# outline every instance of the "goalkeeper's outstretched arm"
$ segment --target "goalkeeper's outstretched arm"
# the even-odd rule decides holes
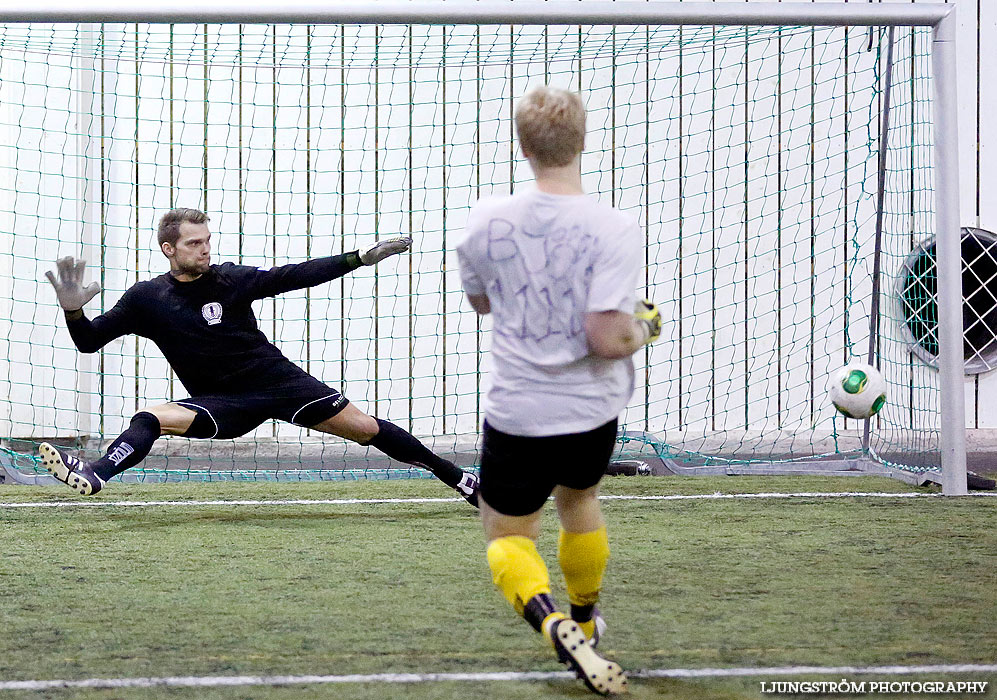
[[[46,271],[46,277],[55,289],[59,303],[64,311],[68,328],[75,345],[83,353],[94,353],[112,340],[130,332],[128,323],[127,302],[125,296],[108,313],[98,316],[92,321],[84,315],[82,307],[101,291],[98,281],[83,287],[83,277],[87,261],[70,257],[63,257],[57,261],[57,276],[50,271]]]
[[[373,265],[388,257],[407,251],[411,247],[412,239],[408,237],[397,237],[380,241],[367,248],[339,255],[308,260],[304,262],[285,265],[266,270],[258,269],[251,270],[249,275],[243,278],[248,287],[247,292],[251,298],[256,299],[275,296],[282,293],[310,287],[337,279],[363,266]]]

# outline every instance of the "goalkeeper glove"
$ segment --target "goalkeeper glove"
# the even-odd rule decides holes
[[[636,302],[634,316],[644,330],[645,334],[644,345],[652,343],[660,337],[662,324],[660,311],[656,305],[648,299],[644,299]]]
[[[412,237],[396,237],[378,242],[358,254],[363,265],[373,265],[390,256],[407,251],[411,247]]]
[[[45,275],[56,291],[58,302],[65,311],[70,312],[79,310],[101,291],[101,285],[96,281],[85,287],[82,284],[86,261],[69,257],[63,257],[57,261],[58,281],[51,271],[47,271]]]

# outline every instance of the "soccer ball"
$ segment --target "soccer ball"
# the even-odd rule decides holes
[[[880,372],[870,365],[859,362],[852,362],[832,375],[829,387],[829,396],[832,403],[839,412],[850,418],[857,419],[866,419],[878,413],[886,402],[886,384]]]

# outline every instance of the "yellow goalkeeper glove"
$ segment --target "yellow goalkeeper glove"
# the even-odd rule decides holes
[[[645,336],[644,345],[652,343],[660,337],[662,324],[660,311],[656,305],[648,299],[636,301],[634,315],[639,323],[645,331]]]

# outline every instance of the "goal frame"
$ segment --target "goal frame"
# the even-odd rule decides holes
[[[960,230],[958,219],[958,157],[956,52],[956,7],[951,4],[881,4],[752,2],[748,3],[679,2],[619,3],[596,0],[581,3],[564,0],[503,2],[488,0],[471,4],[430,0],[418,2],[338,3],[300,1],[281,6],[254,6],[232,1],[206,0],[195,7],[181,2],[161,2],[148,9],[120,1],[82,5],[64,1],[48,3],[8,2],[0,11],[0,23],[136,23],[169,24],[195,23],[426,24],[612,25],[869,26],[915,26],[932,28],[933,146],[939,318],[940,451],[943,494],[964,495],[967,491],[965,416],[963,380]]]

